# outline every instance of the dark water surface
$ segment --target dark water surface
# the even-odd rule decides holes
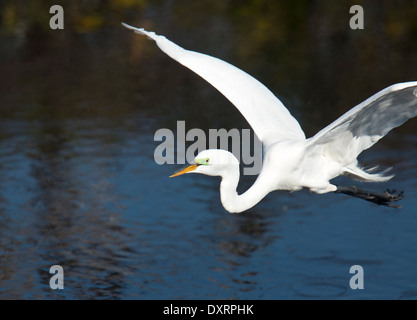
[[[254,208],[243,214],[230,215],[221,206],[217,178],[193,175],[172,179],[167,178],[179,165],[156,165],[154,133],[160,128],[176,129],[176,120],[185,120],[188,129],[249,128],[248,124],[232,105],[204,81],[162,54],[153,43],[122,28],[121,21],[153,30],[168,37],[186,48],[207,53],[228,61],[247,71],[264,83],[284,102],[310,136],[364,99],[393,83],[417,80],[417,8],[415,1],[362,2],[366,16],[365,30],[355,32],[349,28],[349,4],[326,1],[222,1],[214,4],[210,1],[97,1],[92,4],[82,1],[55,1],[65,9],[65,30],[49,30],[49,1],[38,1],[25,5],[5,0],[0,7],[0,299],[304,299],[319,298],[342,299],[417,299],[417,141],[416,118],[395,130],[359,158],[363,164],[393,167],[394,179],[385,183],[364,185],[369,189],[380,191],[388,188],[406,191],[401,210],[383,207],[338,194],[314,195],[305,191],[294,193],[272,193]],[[365,273],[365,290],[352,290],[349,286],[351,265],[362,265]],[[57,264],[63,266],[65,289],[51,290],[49,268]],[[243,177],[240,188],[243,192],[253,182],[253,177]],[[343,177],[340,183],[352,183]]]

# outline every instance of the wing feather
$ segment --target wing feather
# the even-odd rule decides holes
[[[241,113],[249,123],[260,140],[266,147],[280,140],[296,140],[305,139],[305,136],[299,124],[276,96],[260,82],[248,74],[234,66],[226,62],[208,55],[184,49],[164,37],[151,32],[122,23],[127,28],[135,31],[136,33],[143,34],[154,40],[159,48],[169,56],[175,60],[196,73],[212,85],[226,97]]]
[[[362,151],[368,149],[392,129],[399,126],[409,119],[413,117],[417,116],[417,81],[396,84],[386,88],[372,96],[349,111],[308,140],[309,147],[313,147],[322,146],[324,154],[346,165],[353,162]]]

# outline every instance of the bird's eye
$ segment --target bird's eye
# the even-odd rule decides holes
[[[199,159],[195,159],[196,164],[199,165],[208,165],[209,163],[209,158],[201,158]]]

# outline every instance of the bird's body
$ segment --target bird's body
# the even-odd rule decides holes
[[[307,188],[317,193],[321,193],[334,191],[328,181],[341,174],[342,166],[329,158],[325,157],[323,153],[317,148],[308,148],[308,140],[300,141],[293,141],[289,140],[276,143],[266,150],[264,165],[271,168],[269,171],[274,178],[276,186],[276,190],[298,191],[302,188]]]
[[[186,173],[198,173],[222,177],[220,188],[221,202],[228,212],[241,212],[254,206],[270,192],[277,190],[296,191],[306,188],[316,193],[340,192],[368,200],[380,204],[391,206],[390,202],[400,200],[402,196],[388,193],[378,194],[369,192],[353,187],[342,187],[332,184],[331,180],[341,175],[350,175],[353,179],[371,182],[379,182],[388,180],[393,176],[387,176],[386,172],[378,173],[364,170],[358,165],[357,158],[360,153],[370,147],[391,130],[417,115],[417,81],[395,84],[377,93],[352,109],[312,137],[307,140],[299,124],[281,102],[261,83],[243,71],[217,58],[184,49],[162,36],[123,24],[137,33],[145,35],[154,40],[160,49],[174,59],[199,75],[211,84],[236,106],[252,127],[264,146],[264,154],[262,170],[254,184],[244,194],[238,195],[236,191],[239,181],[239,162],[230,152],[223,150],[206,150],[199,153],[193,164],[173,175],[174,176]]]

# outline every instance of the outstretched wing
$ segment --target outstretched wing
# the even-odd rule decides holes
[[[159,48],[169,56],[202,77],[219,91],[230,101],[234,104],[250,124],[259,139],[263,142],[265,147],[277,141],[289,139],[305,139],[305,136],[299,124],[278,98],[274,96],[270,90],[257,80],[243,71],[226,62],[208,55],[184,49],[164,37],[151,32],[122,23],[127,28],[133,30],[137,33],[142,34],[155,41]]]
[[[323,145],[323,151],[325,155],[334,159],[346,165],[354,161],[361,152],[369,148],[392,129],[399,126],[409,119],[417,115],[417,81],[395,84],[377,93],[366,100],[349,111],[308,140],[309,146],[314,146]]]

